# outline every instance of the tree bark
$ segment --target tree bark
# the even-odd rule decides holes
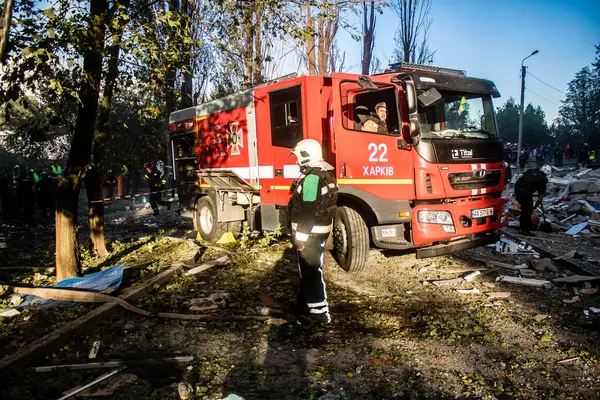
[[[57,188],[56,221],[56,272],[58,281],[81,274],[77,232],[78,201],[81,185],[91,154],[100,86],[102,71],[102,52],[104,47],[105,33],[105,22],[103,16],[107,11],[107,0],[90,0],[90,20],[89,25],[90,37],[93,41],[84,54],[83,65],[84,74],[88,77],[82,85],[76,124],[71,144],[65,172]]]
[[[183,45],[184,63],[187,71],[183,70],[183,76],[184,78],[181,90],[181,99],[180,108],[187,108],[194,105],[193,88],[192,56],[191,55],[192,51],[190,45]],[[191,8],[189,2],[191,0],[182,0],[182,15],[187,16],[186,23],[186,28],[191,31]]]
[[[362,74],[368,75],[370,72],[371,60],[374,47],[374,37],[376,21],[375,12],[375,2],[371,2],[370,7],[365,3],[363,3],[363,50],[361,63],[362,65]]]
[[[6,0],[2,15],[2,28],[0,32],[0,63],[4,62],[8,46],[10,26],[11,26],[13,8],[14,0]]]
[[[308,4],[307,9],[306,24],[308,37],[305,43],[305,49],[308,62],[308,75],[316,75],[316,63],[315,40],[315,26],[314,21],[311,14],[311,6]]]

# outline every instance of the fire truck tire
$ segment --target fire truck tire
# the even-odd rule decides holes
[[[358,212],[351,208],[346,206],[339,206],[337,210],[336,222],[333,233],[334,248],[332,253],[337,262],[345,271],[355,273],[363,270],[367,263],[370,245],[368,228],[364,220]]]
[[[198,199],[196,206],[196,214],[195,216],[199,233],[203,239],[209,242],[214,242],[220,239],[222,235],[228,231],[227,223],[221,223],[217,221],[217,210],[213,202],[208,195]]]

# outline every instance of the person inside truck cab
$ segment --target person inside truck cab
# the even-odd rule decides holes
[[[362,124],[361,130],[366,132],[383,133],[388,133],[388,129],[386,124],[387,114],[387,108],[386,103],[380,101],[375,107],[375,113],[370,113],[369,115]],[[357,110],[362,107],[360,105]]]

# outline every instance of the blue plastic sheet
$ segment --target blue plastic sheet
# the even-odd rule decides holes
[[[82,277],[67,278],[57,283],[56,286],[47,286],[57,288],[84,291],[99,292],[107,294],[111,293],[119,289],[123,276],[124,264],[121,264],[95,273],[87,274]],[[46,299],[31,295],[27,295],[18,308],[24,308],[33,304],[39,307],[59,306],[66,307],[73,306],[79,304],[74,302],[57,301]]]

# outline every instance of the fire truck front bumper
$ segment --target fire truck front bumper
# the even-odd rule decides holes
[[[505,209],[506,199],[502,197],[494,198],[463,198],[451,203],[419,205],[413,208],[412,231],[412,241],[416,248],[428,245],[451,245],[460,249],[478,246],[482,244],[476,244],[466,247],[471,241],[479,241],[489,233],[507,225]],[[455,242],[459,239],[463,242],[459,247]],[[437,255],[445,253],[437,253]]]
[[[440,244],[418,248],[416,250],[416,258],[420,259],[425,258],[439,256],[456,252],[476,247],[484,246],[496,242],[500,239],[500,233],[497,231],[493,231],[454,240],[453,240],[445,244]]]

